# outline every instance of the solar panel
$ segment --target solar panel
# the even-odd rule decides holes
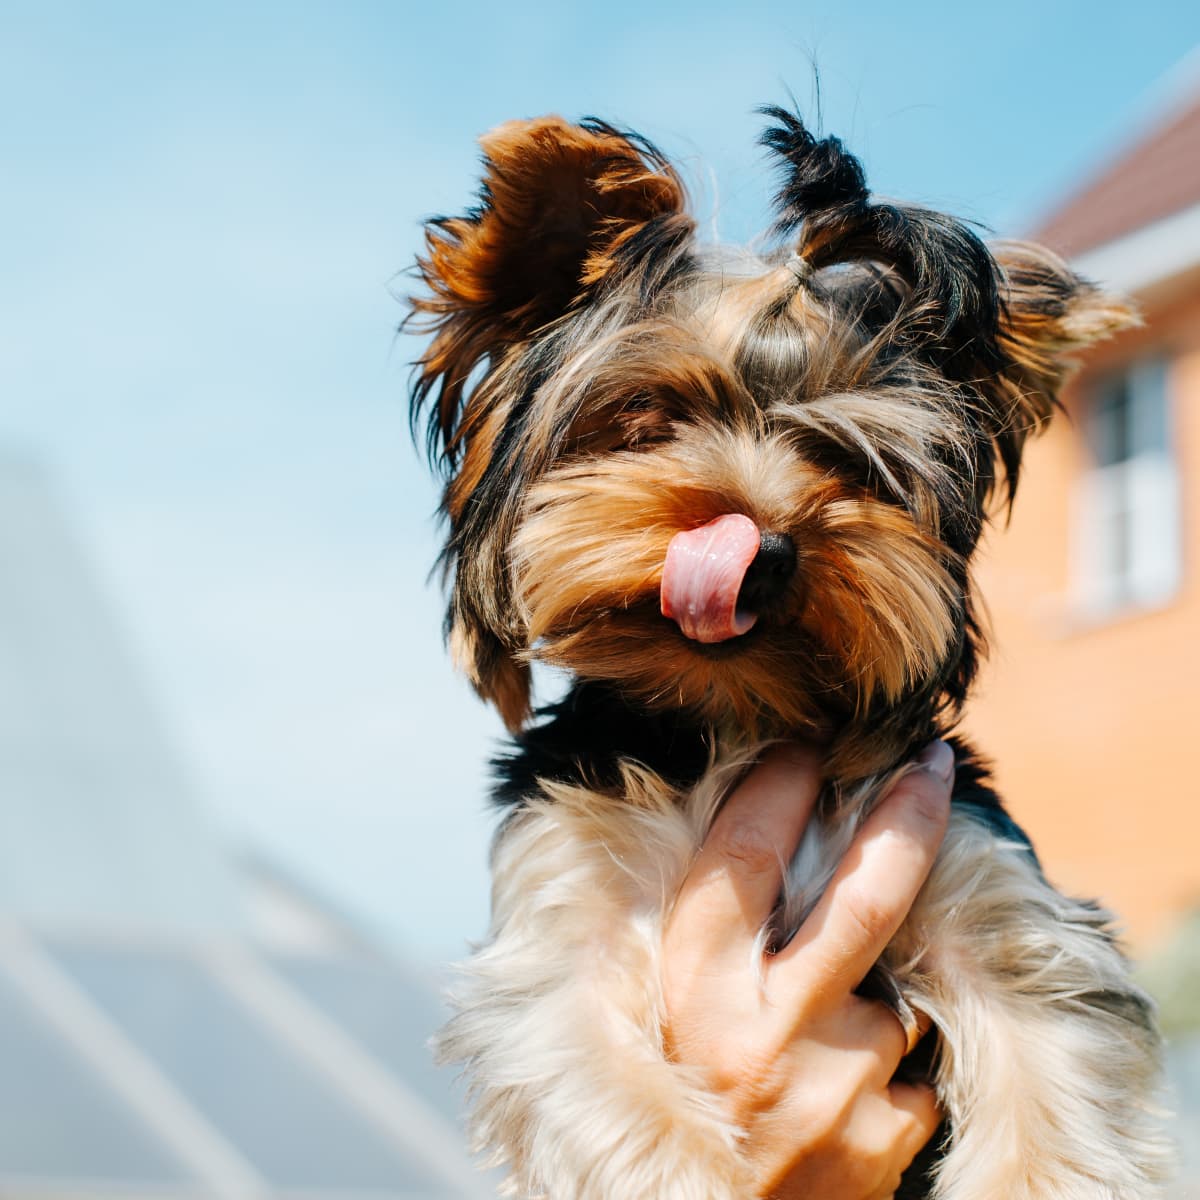
[[[46,1181],[63,1180],[114,1181],[151,1186],[195,1184],[171,1155],[59,1036],[41,1021],[4,977],[0,977],[0,1150],[0,1174],[7,1179],[23,1176]]]
[[[191,1102],[274,1186],[287,1189],[440,1196],[447,1193],[423,1165],[406,1158],[365,1120],[324,1079],[246,1013],[195,960],[182,952],[58,943],[53,948],[55,957],[76,981]]]
[[[394,965],[383,960],[286,956],[271,956],[270,965],[314,1005],[344,1029],[406,1085],[437,1110],[452,1118],[462,1110],[462,1099],[453,1085],[453,1071],[436,1067],[428,1041],[446,1017],[433,992]]]

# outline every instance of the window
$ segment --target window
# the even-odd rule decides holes
[[[1085,615],[1100,618],[1127,607],[1157,606],[1168,601],[1178,588],[1182,575],[1178,477],[1172,453],[1166,362],[1157,359],[1138,362],[1100,382],[1083,419],[1091,465],[1080,482],[1076,498],[1076,561],[1074,573],[1079,606]]]

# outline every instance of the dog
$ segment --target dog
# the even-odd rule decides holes
[[[925,1013],[937,1033],[927,1069],[947,1118],[938,1138],[905,1177],[904,1193],[948,1200],[1137,1200],[1157,1194],[1168,1169],[1155,1107],[1160,1051],[1151,1004],[1134,983],[1102,908],[1062,896],[1046,882],[1029,841],[1003,809],[980,755],[952,732],[985,646],[969,565],[988,517],[1013,503],[1025,440],[1050,420],[1073,352],[1134,322],[1131,310],[1034,244],[985,242],[949,215],[872,198],[861,165],[836,137],[816,137],[793,112],[770,106],[762,139],[780,174],[772,227],[756,252],[700,243],[678,172],[648,140],[595,119],[510,121],[484,136],[481,196],[466,215],[429,220],[408,321],[430,337],[415,367],[411,412],[445,478],[447,637],[453,659],[514,735],[498,765],[495,798],[505,814],[493,848],[493,924],[466,970],[440,1049],[467,1069],[476,1142],[507,1167],[510,1193],[553,1200],[743,1200],[749,1193],[738,1138],[702,1084],[664,1052],[659,940],[674,897],[723,798],[770,742],[798,736],[824,746],[826,784],[762,944],[781,947],[813,908],[864,817],[920,746],[949,738],[958,763],[950,826],[930,879],[870,980],[910,1028]],[[535,660],[567,670],[573,683],[562,700],[533,713],[529,672]]]

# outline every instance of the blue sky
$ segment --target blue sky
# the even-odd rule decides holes
[[[811,118],[818,65],[823,124],[863,155],[876,190],[949,208],[1004,233],[1018,232],[1161,109],[1170,72],[1200,40],[1200,9],[1194,3],[814,4],[567,5],[259,4],[42,3],[0,3],[0,229],[0,443],[39,454],[54,468],[188,764],[217,819],[233,838],[267,846],[424,956],[448,956],[482,933],[486,913],[484,761],[498,727],[451,675],[439,642],[440,605],[424,581],[434,556],[433,491],[407,437],[404,379],[415,345],[394,338],[402,269],[412,261],[424,215],[462,209],[475,185],[475,135],[503,119],[549,111],[606,116],[652,136],[684,166],[706,223],[730,241],[754,236],[765,220],[768,188],[752,109],[793,95]]]

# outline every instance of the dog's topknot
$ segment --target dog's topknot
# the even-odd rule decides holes
[[[833,208],[866,204],[869,194],[862,166],[837,137],[816,138],[796,115],[779,106],[770,105],[759,108],[758,113],[773,120],[760,136],[759,143],[778,156],[784,169],[781,184],[775,196],[776,218],[772,232],[781,238],[793,234],[807,218],[815,213]]]
[[[763,131],[759,142],[780,158],[784,176],[775,196],[776,217],[770,233],[781,240],[800,234],[793,253],[812,271],[850,262],[877,264],[893,271],[911,291],[912,302],[907,306],[905,338],[914,346],[923,346],[938,368],[970,375],[997,373],[1004,365],[994,337],[1001,306],[994,262],[983,242],[967,226],[945,215],[914,206],[872,201],[861,162],[835,137],[816,138],[798,116],[774,104],[758,110],[773,122]]]

